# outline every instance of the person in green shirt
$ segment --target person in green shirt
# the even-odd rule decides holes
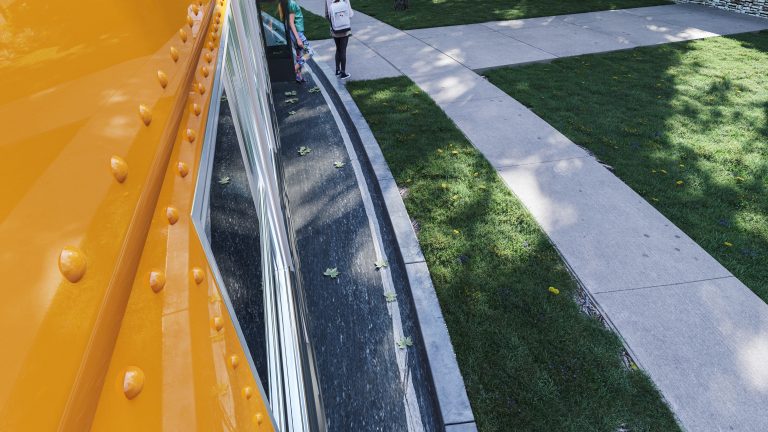
[[[302,83],[306,82],[302,75],[302,68],[306,61],[304,57],[308,58],[310,52],[308,40],[304,34],[304,19],[301,7],[293,0],[288,0],[288,20],[290,31],[290,36],[295,48],[295,65],[296,79],[297,83]],[[284,16],[282,9],[282,4],[278,2],[278,9],[279,15],[283,20]]]

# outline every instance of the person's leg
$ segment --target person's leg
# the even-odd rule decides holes
[[[296,81],[299,82],[301,78],[301,74],[300,71],[301,67],[299,59],[300,59],[300,55],[301,51],[298,46],[296,39],[293,32],[289,32],[291,42],[291,50],[294,56],[294,68],[296,77]]]
[[[338,76],[343,80],[349,79],[350,75],[346,71],[346,51],[348,43],[349,36],[345,36],[347,37],[340,38],[340,47],[339,51],[340,55],[340,62],[341,72]]]
[[[336,49],[335,56],[335,67],[336,75],[339,75],[342,70],[340,64],[341,66],[341,42],[343,38],[339,38],[335,37],[333,38],[335,45]]]
[[[346,51],[348,43],[349,37],[350,36],[346,36],[342,38],[338,38],[339,42],[337,43],[339,44],[337,48],[337,54],[339,54],[339,59],[338,63],[340,64],[340,70],[342,73],[346,72]]]
[[[302,70],[304,65],[306,61],[304,57],[304,50],[309,50],[309,43],[307,39],[303,33],[299,31],[299,37],[301,40],[304,47],[303,49],[296,47],[296,67],[296,81],[300,83],[304,83],[305,79],[303,77]]]

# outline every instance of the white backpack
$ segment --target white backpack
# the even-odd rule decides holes
[[[350,20],[351,14],[351,10],[348,2],[344,0],[339,0],[341,1],[331,3],[329,14],[331,23],[331,27],[334,32],[343,32],[351,30],[351,24]]]

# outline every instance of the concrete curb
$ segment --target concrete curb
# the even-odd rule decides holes
[[[310,66],[325,87],[335,92],[356,130],[349,133],[357,133],[375,178],[375,183],[384,201],[386,212],[394,232],[400,254],[404,264],[417,316],[420,332],[425,345],[425,350],[439,411],[446,431],[454,432],[475,432],[477,429],[464,384],[432,281],[422,252],[397,186],[379,146],[371,130],[359,109],[341,81],[336,78],[331,70],[323,64],[310,61]]]

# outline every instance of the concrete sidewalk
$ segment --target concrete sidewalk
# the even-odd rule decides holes
[[[507,21],[412,30],[403,32],[360,13],[353,18],[354,34],[349,43],[348,56],[353,80],[365,80],[402,75],[401,71],[389,62],[387,56],[379,51],[379,45],[408,40],[409,36],[442,53],[469,69],[478,70],[504,66],[551,60],[556,58],[610,51],[768,29],[768,20],[697,5],[687,4],[649,7]],[[331,40],[313,42],[318,55],[317,60],[333,65],[334,46]],[[303,5],[311,11],[322,14],[323,0],[303,0]]]
[[[527,207],[562,254],[566,262],[624,340],[634,359],[650,375],[687,431],[768,431],[768,306],[679,229],[588,154],[532,112],[475,73],[474,69],[587,53],[768,28],[768,21],[693,5],[664,6],[403,32],[359,13],[352,19],[356,39],[350,43],[349,71],[354,77],[407,75],[436,102],[492,164],[509,187]],[[305,0],[304,6],[317,11],[316,0]],[[365,55],[375,71],[359,63]]]

